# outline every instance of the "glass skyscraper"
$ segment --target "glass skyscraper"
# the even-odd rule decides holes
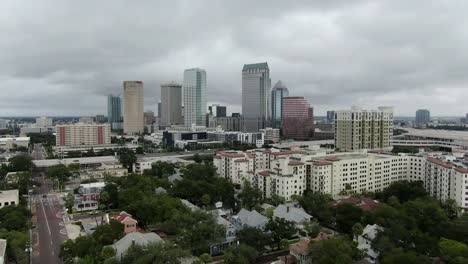
[[[122,121],[122,109],[121,100],[120,96],[108,95],[107,104],[107,113],[108,121],[111,125],[111,127],[113,123],[121,123]]]
[[[190,127],[194,124],[198,126],[206,126],[206,90],[207,84],[206,73],[205,69],[195,68],[192,69],[188,69],[184,71],[183,95],[184,107],[184,123],[186,127]]]
[[[268,64],[265,61],[264,63],[248,64],[244,65],[242,72],[242,106],[243,126],[243,130],[247,132],[257,132],[261,129],[267,127],[270,121],[271,115],[270,98],[270,91],[271,83]]]
[[[283,98],[289,96],[289,92],[286,86],[279,80],[275,85],[272,90],[271,95],[271,103],[272,111],[271,109],[272,117],[272,126],[275,128],[280,128],[281,126],[282,118],[283,102]]]

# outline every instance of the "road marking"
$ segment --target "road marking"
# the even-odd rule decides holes
[[[44,214],[44,219],[45,217],[47,227],[49,234],[50,236],[51,234],[51,232],[47,217],[44,207],[42,199],[41,201],[41,207]]]

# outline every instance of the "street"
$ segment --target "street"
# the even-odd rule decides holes
[[[31,152],[31,156],[32,156],[34,160],[40,160],[44,159],[45,154],[45,150],[43,146],[40,144],[35,144],[34,147],[33,151]]]
[[[33,231],[33,254],[32,263],[62,263],[59,257],[60,249],[61,244],[68,238],[64,220],[64,209],[60,202],[60,196],[49,192],[52,188],[52,183],[41,175],[42,186],[36,190],[32,197],[32,206],[36,216],[33,216],[33,222],[36,226]]]

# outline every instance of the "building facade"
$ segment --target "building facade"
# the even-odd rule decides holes
[[[120,96],[108,95],[107,100],[107,113],[108,123],[110,123],[112,129],[116,129],[116,128],[114,124],[123,122],[122,121],[122,107],[121,100]]]
[[[335,111],[327,111],[326,122],[329,124],[334,124],[335,120]]]
[[[264,137],[265,143],[269,144],[274,143],[278,143],[280,140],[280,130],[281,129],[268,127],[269,128],[261,129],[260,128],[260,132],[264,134]]]
[[[353,151],[361,149],[391,149],[391,138],[393,134],[393,109],[389,107],[379,107],[379,110],[364,110],[357,108],[353,108],[350,110],[346,110],[336,111],[335,116],[335,148],[341,151]]]
[[[193,123],[198,126],[206,126],[206,96],[207,82],[206,71],[198,68],[188,69],[184,71],[183,97],[184,105],[184,123],[186,127],[191,127]]]
[[[283,120],[282,125],[283,137],[287,139],[304,140],[309,138],[313,136],[313,111],[307,101],[304,97],[283,97],[283,109],[282,118]]]
[[[36,127],[49,127],[53,126],[53,119],[48,117],[38,117],[40,118],[36,118],[36,123],[35,121]]]
[[[144,89],[142,81],[124,81],[123,86],[124,91],[123,94],[124,105],[123,128],[125,134],[139,134],[144,132]]]
[[[70,125],[56,125],[56,146],[88,146],[111,145],[111,129],[109,124],[80,123]]]
[[[214,105],[208,106],[208,110],[209,114],[213,116],[214,117],[227,117],[227,110],[226,106],[222,106],[218,104],[212,104]]]
[[[160,125],[163,126],[175,125],[179,125],[183,124],[182,113],[182,85],[172,82],[170,83],[162,84],[161,87],[160,117]]]
[[[280,79],[274,86],[271,92],[271,111],[272,115],[271,120],[271,124],[273,128],[280,128],[282,123],[283,103],[283,98],[289,96],[289,92],[287,87],[285,85]]]
[[[426,109],[419,109],[416,111],[415,120],[415,124],[417,127],[421,127],[426,125],[426,124],[430,122],[430,111]]]
[[[269,100],[271,83],[268,64],[266,63],[249,64],[243,65],[242,76],[242,102],[243,130],[246,132],[257,132],[261,129],[267,127],[271,117],[270,98]]]

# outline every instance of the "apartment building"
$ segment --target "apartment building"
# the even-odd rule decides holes
[[[393,134],[393,109],[390,107],[379,107],[378,110],[364,110],[354,107],[350,110],[346,110],[336,111],[335,116],[335,147],[341,151],[354,151],[362,149],[391,149],[391,142],[390,140]]]
[[[91,146],[107,145],[111,144],[111,129],[110,124],[81,123],[69,125],[56,125],[56,146]]]
[[[382,190],[394,182],[404,180],[425,180],[424,173],[425,158],[417,156],[400,155],[366,152],[357,152],[328,154],[324,152],[312,153],[292,151],[285,152],[274,149],[268,150],[258,149],[245,152],[218,152],[213,160],[219,175],[228,179],[237,184],[241,184],[243,180],[247,180],[262,191],[265,197],[271,197],[274,193],[289,200],[292,195],[300,195],[307,189],[317,192],[330,194],[337,196],[344,191],[364,192],[365,191],[374,192]]]

